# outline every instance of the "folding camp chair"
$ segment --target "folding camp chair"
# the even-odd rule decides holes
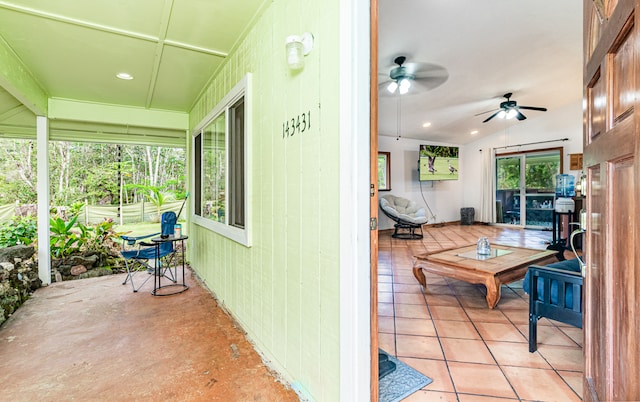
[[[137,292],[148,280],[156,275],[165,277],[176,284],[176,278],[175,273],[171,269],[172,260],[175,255],[175,250],[172,242],[167,242],[157,243],[140,241],[160,235],[163,237],[168,236],[173,236],[175,226],[177,219],[175,212],[170,211],[162,213],[161,220],[161,232],[143,236],[121,236],[123,243],[121,254],[125,262],[127,273],[123,286],[130,280],[133,292]],[[144,274],[149,274],[139,283],[134,285],[134,277],[138,274]]]

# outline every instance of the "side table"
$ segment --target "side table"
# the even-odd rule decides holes
[[[170,236],[165,238],[159,237],[152,238],[151,240],[156,246],[155,272],[154,273],[154,288],[151,295],[158,296],[167,296],[185,292],[189,287],[185,281],[185,267],[184,244],[184,240],[188,239],[188,236],[178,236],[180,237]],[[182,283],[178,283],[177,272],[177,265],[174,265],[173,272],[174,283],[163,285],[161,283],[161,279],[164,275],[160,273],[161,266],[160,265],[160,244],[171,242],[173,243],[180,242],[182,251]],[[162,291],[161,289],[165,289],[171,287],[178,287],[177,291],[167,292]],[[166,268],[171,272],[171,267]]]

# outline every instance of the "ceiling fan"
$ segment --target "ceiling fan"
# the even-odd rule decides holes
[[[495,117],[510,119],[515,117],[519,120],[523,120],[527,117],[519,111],[521,109],[541,111],[547,111],[547,108],[542,107],[526,106],[518,106],[516,101],[510,100],[512,93],[507,93],[502,96],[507,100],[502,102],[497,110],[492,110],[476,114],[476,116],[491,112],[495,112],[482,122],[485,123],[489,121]]]
[[[433,89],[442,84],[448,79],[448,73],[444,67],[434,64],[428,63],[406,62],[406,56],[399,56],[394,59],[395,66],[390,69],[388,77],[379,85],[387,90],[380,93],[394,94],[398,93],[401,95],[407,94],[410,88],[415,87],[419,90],[428,90]]]

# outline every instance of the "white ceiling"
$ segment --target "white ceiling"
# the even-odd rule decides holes
[[[399,55],[407,55],[407,62],[433,63],[445,67],[449,74],[447,81],[435,89],[410,92],[401,98],[400,131],[401,137],[457,144],[464,144],[499,131],[512,124],[524,124],[533,119],[543,116],[545,112],[533,111],[521,111],[528,117],[525,121],[494,119],[486,123],[481,122],[491,114],[473,115],[498,108],[504,93],[513,92],[512,99],[520,105],[546,107],[551,111],[582,100],[582,1],[569,0],[379,0],[379,82],[387,80],[394,58]],[[379,102],[379,131],[381,135],[398,136],[398,97],[389,95],[381,86]],[[431,127],[423,128],[424,122],[431,122]],[[479,130],[478,134],[471,136],[471,130]]]

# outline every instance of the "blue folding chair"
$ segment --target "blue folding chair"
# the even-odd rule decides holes
[[[175,212],[169,211],[163,213],[161,217],[161,232],[143,236],[121,236],[123,243],[121,254],[125,262],[127,273],[123,286],[130,280],[133,292],[137,292],[148,280],[156,275],[165,277],[175,283],[176,283],[175,273],[170,269],[175,253],[173,241],[158,243],[140,241],[142,240],[158,236],[173,236],[177,217]],[[140,273],[147,273],[148,275],[138,285],[134,284],[134,277]]]

